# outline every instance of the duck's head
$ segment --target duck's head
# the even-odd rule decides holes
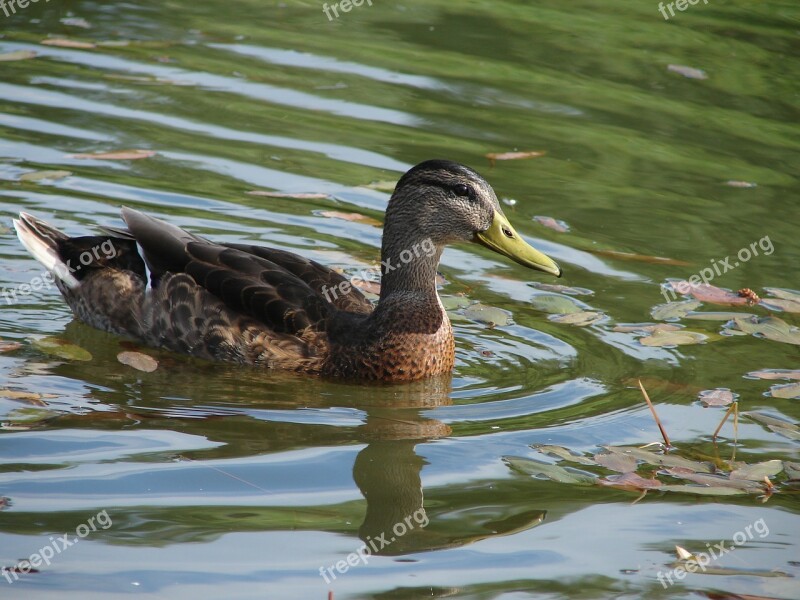
[[[561,269],[553,260],[527,243],[513,228],[503,213],[495,193],[487,181],[474,170],[455,162],[443,160],[430,160],[418,164],[402,176],[397,185],[387,208],[384,232],[384,251],[397,247],[410,239],[429,239],[437,246],[441,247],[449,243],[471,241],[479,243],[525,266],[560,277]]]

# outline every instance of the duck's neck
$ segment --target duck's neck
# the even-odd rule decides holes
[[[438,304],[438,298],[436,288],[436,273],[443,247],[435,245],[430,238],[392,236],[390,232],[386,232],[383,239],[381,257],[381,272],[382,276],[380,300],[381,302],[398,293],[412,293],[421,300],[427,299]]]

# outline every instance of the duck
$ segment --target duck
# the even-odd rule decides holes
[[[445,245],[474,241],[526,267],[560,277],[562,269],[553,260],[527,243],[509,223],[490,184],[473,169],[453,161],[437,159],[419,163],[400,177],[386,208],[382,237],[380,295],[375,305],[340,272],[287,250],[244,243],[218,243],[128,207],[120,208],[125,227],[101,227],[99,234],[71,238],[43,220],[23,211],[13,222],[20,242],[44,267],[77,319],[103,331],[135,339],[146,345],[215,361],[225,361],[328,378],[398,382],[418,380],[452,372],[455,361],[455,343],[452,326],[436,290],[436,271]]]

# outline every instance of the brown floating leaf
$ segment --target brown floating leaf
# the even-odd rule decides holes
[[[330,194],[318,193],[287,193],[258,190],[253,190],[246,192],[249,195],[275,198],[294,199],[326,199],[330,198]]]
[[[669,285],[673,289],[679,293],[684,295],[688,294],[700,301],[715,304],[731,306],[745,305],[750,303],[750,299],[739,295],[730,291],[705,283],[692,284],[688,281],[671,281]]]
[[[55,180],[64,178],[72,175],[72,172],[63,170],[45,170],[41,171],[37,171],[26,173],[19,177],[19,181],[34,182],[45,180]]]
[[[596,463],[608,469],[622,473],[627,473],[634,472],[636,469],[638,464],[636,458],[630,455],[615,453],[603,453],[601,454],[597,454],[593,457]]]
[[[8,341],[0,341],[0,353],[12,352],[22,347],[22,344],[18,342]]]
[[[62,47],[66,48],[87,49],[95,48],[96,44],[88,42],[84,42],[61,38],[50,38],[39,42],[43,45]]]
[[[698,398],[706,407],[717,406],[727,406],[734,401],[734,394],[729,389],[721,388],[710,390],[705,390],[699,394]]]
[[[747,373],[747,377],[769,380],[784,379],[789,379],[800,380],[800,370],[774,369],[767,369],[763,370],[755,371]]]
[[[680,331],[655,331],[652,335],[638,339],[640,343],[646,346],[655,347],[672,347],[682,345],[692,345],[705,343],[708,338],[706,335],[696,332],[682,330]]]
[[[34,51],[26,50],[21,50],[17,51],[0,54],[0,62],[5,62],[25,60],[33,58],[38,54]]]
[[[593,254],[623,260],[676,266],[690,266],[689,262],[663,257],[647,255],[611,250],[588,249],[587,251]]]
[[[758,337],[763,337],[770,340],[796,345],[800,345],[800,329],[793,327],[778,317],[770,316],[760,319],[754,319],[738,318],[734,320],[736,328],[743,332],[751,334]]]
[[[668,64],[668,71],[677,73],[687,78],[693,79],[704,80],[708,78],[707,74],[703,70],[682,65],[672,64]]]
[[[153,357],[139,352],[126,351],[118,354],[117,357],[118,361],[123,364],[144,372],[152,372],[156,370],[158,366],[158,362]]]
[[[677,331],[683,328],[682,326],[668,323],[623,323],[615,326],[611,331],[626,333],[652,333],[660,331]]]
[[[487,153],[485,156],[490,160],[490,165],[494,166],[496,160],[515,160],[536,158],[544,156],[547,152],[543,151],[514,151],[516,152],[492,153]]]
[[[383,223],[373,218],[357,213],[352,213],[328,210],[321,210],[314,213],[324,217],[345,220],[351,222],[356,222],[374,226],[377,227],[381,227]]]
[[[135,149],[133,150],[126,150],[103,153],[87,153],[70,155],[71,158],[80,159],[115,160],[135,160],[149,158],[157,154],[157,151],[149,150]]]
[[[564,221],[558,220],[548,216],[534,216],[534,220],[540,224],[553,230],[561,233],[568,232],[570,228]]]
[[[620,475],[612,475],[599,480],[600,484],[613,487],[638,490],[655,489],[659,488],[663,485],[658,479],[645,479],[635,473],[628,472]]]
[[[756,183],[738,180],[729,180],[724,182],[726,186],[727,185],[731,187],[742,188],[752,188],[757,187]]]
[[[788,399],[796,399],[800,398],[800,383],[789,383],[791,384],[775,385],[770,388],[770,394],[772,397]]]

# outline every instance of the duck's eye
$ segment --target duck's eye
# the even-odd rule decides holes
[[[463,184],[456,184],[453,188],[454,193],[458,196],[464,197],[468,197],[470,194],[470,189],[467,185]]]

